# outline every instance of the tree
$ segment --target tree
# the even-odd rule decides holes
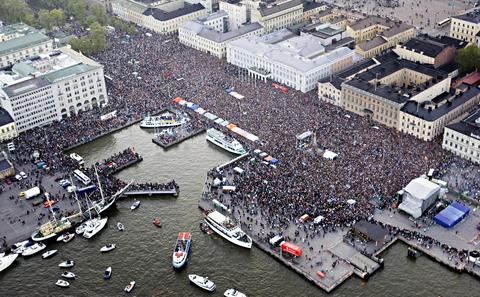
[[[64,11],[61,9],[54,9],[50,11],[50,16],[52,21],[57,27],[61,27],[64,25],[65,19]]]
[[[464,48],[459,50],[455,58],[455,61],[461,73],[466,73],[480,67],[480,49],[476,46],[472,44]]]
[[[96,21],[102,25],[106,25],[108,21],[108,18],[106,13],[106,9],[104,5],[99,4],[95,4],[90,7],[90,10],[93,16],[95,17]]]
[[[4,20],[10,23],[14,23],[23,21],[27,23],[32,22],[31,12],[24,0],[0,0],[0,19]]]
[[[90,38],[92,42],[92,47],[95,52],[100,51],[106,48],[107,44],[106,40],[105,29],[97,22],[95,22],[91,24],[90,29]]]
[[[51,17],[50,12],[44,9],[41,9],[38,14],[38,21],[39,25],[49,31],[52,29],[52,25],[53,21]]]
[[[65,6],[65,9],[68,14],[74,16],[76,20],[83,24],[87,20],[85,19],[86,11],[86,4],[81,0],[69,0]]]

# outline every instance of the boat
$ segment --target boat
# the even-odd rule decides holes
[[[224,296],[227,297],[246,297],[246,295],[233,288],[229,289],[228,289],[224,292]]]
[[[38,242],[47,240],[58,236],[65,231],[71,228],[72,226],[71,222],[67,218],[63,218],[59,220],[56,219],[52,209],[53,216],[53,220],[48,222],[44,224],[30,236],[32,240]]]
[[[118,221],[117,226],[118,231],[124,231],[124,229],[125,229],[123,224],[120,222],[119,223]]]
[[[211,128],[207,130],[207,141],[208,141],[224,149],[225,150],[234,154],[242,155],[246,153],[246,151],[243,147],[241,143],[234,138],[214,128]]]
[[[67,260],[63,262],[61,262],[58,266],[61,268],[70,268],[74,266],[75,264],[73,260]]]
[[[75,274],[72,272],[66,272],[68,271],[64,272],[60,275],[64,278],[69,279],[73,279],[75,278]]]
[[[161,227],[161,222],[159,218],[157,218],[153,220],[153,224],[158,227]]]
[[[172,261],[172,264],[174,268],[178,269],[182,267],[186,264],[190,250],[191,242],[191,234],[188,232],[180,232],[178,235],[176,244],[174,249]]]
[[[201,288],[210,292],[212,292],[216,289],[216,285],[212,281],[207,278],[209,277],[203,277],[198,275],[192,274],[191,273],[188,277],[191,282]]]
[[[65,243],[67,243],[72,240],[74,240],[72,239],[76,236],[75,235],[74,233],[66,233],[66,235],[63,239],[64,244]]]
[[[110,267],[108,267],[105,271],[103,277],[106,281],[106,279],[110,279],[111,277],[112,272],[112,268]]]
[[[175,115],[169,112],[166,112],[158,116],[148,116],[143,119],[140,123],[140,127],[143,128],[167,128],[180,126],[186,123],[188,119],[185,117],[177,115]]]
[[[70,284],[67,281],[59,279],[55,284],[56,285],[60,287],[65,287],[63,288],[69,287]]]
[[[3,255],[4,256],[0,257],[0,272],[1,272],[11,266],[16,259],[19,255],[14,253],[13,254],[5,255],[7,256]]]
[[[78,235],[82,235],[84,232],[86,227],[86,223],[84,222],[78,226],[75,230],[76,234]]]
[[[54,250],[50,250],[46,252],[45,251],[42,255],[42,258],[45,259],[49,258],[53,256],[57,253],[57,251],[55,248]]]
[[[135,281],[131,281],[125,288],[124,291],[128,293],[132,291],[135,285]]]
[[[83,232],[83,237],[90,239],[104,228],[108,220],[107,216],[106,218],[95,218],[88,221],[87,226],[84,233]]]
[[[227,240],[236,245],[242,247],[250,249],[252,246],[252,239],[244,232],[229,218],[217,211],[208,211],[205,216],[205,221],[210,228],[216,233]]]
[[[29,240],[24,240],[26,241],[22,241],[14,244],[13,245],[11,249],[11,252],[17,254],[22,254],[25,249],[29,246],[33,244],[33,242]]]
[[[210,228],[205,222],[201,222],[199,226],[200,226],[201,231],[209,235],[211,235],[213,232]]]
[[[26,257],[29,256],[33,255],[41,251],[46,248],[45,244],[44,244],[40,242],[35,242],[35,243],[25,248],[26,249],[22,252],[22,256]]]
[[[104,253],[114,250],[116,247],[116,245],[114,244],[108,244],[104,246],[100,249],[100,252]]]
[[[141,202],[138,200],[136,200],[131,206],[131,208],[130,206],[131,210],[133,210],[137,209],[140,205]]]

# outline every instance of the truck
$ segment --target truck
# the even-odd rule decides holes
[[[39,187],[37,186],[25,191],[19,193],[19,197],[21,198],[30,199],[35,197],[39,195],[40,195],[41,191]]]

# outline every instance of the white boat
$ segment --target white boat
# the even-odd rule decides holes
[[[61,262],[58,266],[61,268],[70,268],[74,266],[75,264],[73,260],[67,260],[63,262]]]
[[[116,246],[115,244],[108,244],[106,245],[101,248],[100,247],[100,252],[105,253],[113,250],[117,247]]]
[[[95,218],[88,221],[86,229],[84,233],[83,232],[83,237],[87,238],[87,239],[91,238],[99,232],[104,228],[107,222],[108,218],[104,218]]]
[[[208,141],[224,149],[225,150],[234,154],[242,155],[246,153],[246,151],[243,147],[241,143],[234,138],[216,129],[212,128],[211,128],[207,130],[207,141]]]
[[[216,233],[227,240],[236,245],[246,248],[250,249],[252,246],[252,239],[244,232],[229,218],[217,211],[209,211],[205,217],[205,221],[210,228]]]
[[[110,267],[108,267],[105,271],[103,277],[105,279],[110,279],[111,277],[112,272],[112,268]]]
[[[59,279],[55,284],[56,285],[60,287],[69,287],[70,284],[67,281]]]
[[[55,248],[54,250],[50,250],[42,254],[42,258],[45,259],[49,258],[53,256],[57,253],[57,251]]]
[[[65,237],[63,238],[63,242],[66,243],[67,243],[72,240],[74,240],[72,239],[76,236],[75,235],[74,233],[67,233]]]
[[[72,272],[66,272],[68,271],[64,272],[60,275],[64,278],[69,279],[73,279],[75,278],[75,274]]]
[[[26,247],[33,244],[34,243],[29,240],[25,240],[14,244],[11,249],[11,252],[17,254],[22,254]]]
[[[203,277],[198,275],[192,274],[191,273],[188,277],[191,282],[201,288],[210,292],[212,292],[216,289],[216,285],[212,281],[207,278],[209,277]]]
[[[228,289],[224,292],[224,296],[227,297],[246,297],[246,295],[233,288],[229,289]]]
[[[187,118],[182,116],[178,116],[173,114],[169,112],[167,112],[157,116],[148,116],[143,119],[140,123],[140,127],[143,128],[168,128],[173,127],[180,126],[186,123],[187,122]]]
[[[141,202],[138,200],[136,200],[131,206],[131,208],[130,206],[131,210],[133,210],[137,209],[140,205]]]
[[[19,255],[17,254],[12,254],[5,256],[4,254],[1,258],[0,256],[0,272],[1,272],[6,269],[10,266],[12,265],[15,260]]]
[[[135,285],[135,281],[131,281],[125,288],[124,291],[128,293],[132,291]]]
[[[67,218],[63,218],[59,220],[56,220],[53,210],[51,210],[53,216],[53,220],[48,222],[44,224],[30,236],[33,241],[44,241],[57,236],[71,227],[71,222]]]
[[[82,235],[84,232],[86,227],[86,223],[84,222],[76,228],[75,231],[77,235]]]
[[[120,231],[124,231],[125,227],[124,229],[124,225],[120,222],[118,222],[117,225],[117,230]]]
[[[44,244],[40,242],[37,242],[32,245],[25,248],[26,249],[22,252],[22,256],[24,256],[24,257],[33,255],[41,251],[46,248],[45,244]]]
[[[185,265],[188,259],[189,251],[190,251],[191,239],[191,234],[188,232],[180,232],[178,235],[177,240],[173,254],[172,259],[172,264],[174,268],[179,269]]]

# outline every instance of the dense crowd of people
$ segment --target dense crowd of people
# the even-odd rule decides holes
[[[125,167],[134,163],[141,161],[143,158],[136,152],[134,148],[128,148],[123,151],[116,154],[106,159],[98,166],[98,170],[108,176],[115,173]]]

